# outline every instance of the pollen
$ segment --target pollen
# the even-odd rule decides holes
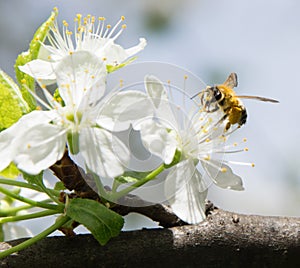
[[[112,28],[111,27],[111,25],[109,24],[105,27],[108,29]]]
[[[209,161],[211,159],[210,155],[206,155],[208,156],[204,157],[204,160]]]
[[[98,20],[101,21],[105,21],[105,17],[98,17]]]
[[[125,16],[121,16],[121,20],[124,21],[125,20]]]
[[[245,150],[243,151],[248,152],[249,150],[249,148],[247,147],[243,149]]]
[[[67,20],[63,20],[63,24],[66,28],[67,27],[70,25],[65,21]]]
[[[227,172],[227,168],[223,167],[221,169],[222,174],[223,173]]]
[[[210,142],[211,141],[208,137],[205,141],[206,142]]]
[[[255,167],[255,164],[253,163],[250,164],[252,165],[250,166]]]
[[[121,29],[126,29],[127,27],[126,23],[125,25],[124,23],[121,27],[123,28]]]

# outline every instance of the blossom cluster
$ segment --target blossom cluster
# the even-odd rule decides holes
[[[155,178],[160,172],[167,171],[163,184],[165,197],[175,214],[187,223],[198,223],[205,219],[205,202],[208,191],[207,178],[221,188],[236,190],[243,190],[241,178],[235,174],[223,157],[228,148],[226,143],[231,131],[225,131],[226,120],[221,120],[225,114],[221,109],[212,113],[208,113],[198,105],[196,110],[184,111],[182,107],[175,107],[173,98],[166,86],[158,77],[145,72],[144,87],[141,91],[129,87],[125,90],[116,90],[107,86],[107,79],[112,73],[124,68],[134,60],[136,54],[145,48],[146,40],[141,38],[136,46],[125,48],[115,42],[126,27],[123,16],[115,26],[108,25],[103,17],[97,19],[92,16],[83,17],[78,14],[75,19],[75,31],[71,31],[67,22],[63,21],[63,30],[59,29],[55,14],[45,26],[47,30],[46,39],[37,41],[38,48],[35,56],[23,64],[16,65],[22,75],[21,84],[34,98],[38,104],[34,110],[27,109],[18,120],[0,132],[0,171],[4,171],[14,165],[21,173],[36,177],[62,159],[66,149],[73,162],[88,174],[92,174],[98,186],[104,179],[113,181],[112,193],[121,185],[123,179],[127,183],[133,182],[131,186],[104,197],[109,201],[117,202],[119,198]],[[129,169],[130,165],[131,152],[126,143],[119,137],[119,133],[132,129],[140,133],[140,140],[147,151],[161,160],[162,164],[159,168],[142,173]],[[37,92],[33,91],[30,85],[31,78],[38,87]],[[25,103],[23,96],[18,96],[19,106]],[[13,82],[6,79],[13,89]],[[96,188],[101,196],[102,191]],[[2,75],[2,80],[7,76]]]

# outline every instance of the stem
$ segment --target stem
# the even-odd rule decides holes
[[[25,203],[29,204],[35,207],[39,207],[52,210],[55,210],[59,212],[63,211],[64,207],[64,205],[57,205],[49,204],[32,200],[19,195],[12,192],[2,187],[0,187],[0,192],[1,192],[6,195]]]
[[[40,187],[39,187],[35,185],[23,182],[17,181],[10,179],[5,179],[1,178],[0,180],[0,184],[4,184],[13,186],[17,186],[21,188],[26,188],[31,189],[37,191],[41,191]]]
[[[0,213],[0,217],[6,217],[10,215],[14,215],[20,211],[25,210],[32,208],[32,206],[30,205],[25,205],[23,206],[15,207],[11,207],[3,209],[1,209]]]
[[[94,177],[94,181],[95,181],[98,192],[98,194],[101,198],[108,199],[108,195],[102,183],[100,178],[94,173],[92,173],[93,177]]]
[[[49,196],[51,200],[58,204],[60,204],[60,203],[57,197],[58,195],[53,194],[53,193],[52,189],[48,189],[47,186],[46,188],[43,182],[41,182],[40,185],[41,189]]]
[[[32,245],[40,240],[44,238],[59,228],[70,220],[70,218],[66,216],[64,216],[62,217],[57,219],[57,221],[51,226],[39,234],[21,243],[20,244],[10,248],[9,249],[2,252],[0,252],[0,259],[1,259],[13,253],[17,252],[26,248]]]
[[[164,164],[162,164],[155,170],[148,174],[145,178],[141,179],[137,182],[130,186],[114,194],[111,194],[110,198],[114,199],[112,200],[117,200],[122,197],[126,195],[137,188],[152,180],[156,178],[156,176],[160,174],[161,172],[165,170],[165,168]]]
[[[42,211],[30,214],[14,216],[11,216],[0,219],[0,224],[6,223],[9,222],[14,222],[24,220],[32,219],[37,218],[44,217],[56,214],[59,213],[55,210],[45,210],[47,211]]]
[[[24,182],[17,181],[10,179],[6,179],[0,178],[0,184],[4,184],[8,185],[15,186],[22,188],[26,188],[40,192],[43,192],[42,189],[38,186]],[[50,192],[54,194],[53,195],[59,196],[59,194],[60,192],[56,190],[47,188],[45,187],[46,190]]]

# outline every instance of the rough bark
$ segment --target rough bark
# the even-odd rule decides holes
[[[138,267],[300,267],[300,218],[255,216],[251,215],[240,215],[216,209],[207,218],[207,220],[197,225],[186,225],[169,228],[157,229],[145,229],[137,231],[124,232],[119,236],[113,239],[105,246],[100,246],[91,235],[80,235],[73,237],[50,237],[19,253],[0,260],[0,267]],[[6,246],[17,244],[25,240],[21,239],[1,244],[0,249]]]

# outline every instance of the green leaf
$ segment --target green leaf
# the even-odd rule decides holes
[[[105,206],[93,200],[87,199],[71,199],[66,209],[66,214],[74,220],[84,225],[88,229],[90,230],[92,234],[97,240],[101,245],[105,245],[112,237],[119,235],[124,223],[124,219],[118,214],[109,209]]]
[[[53,11],[50,17],[39,27],[34,36],[29,46],[29,50],[20,54],[17,58],[15,64],[15,68],[16,78],[18,82],[21,86],[21,90],[23,97],[28,104],[31,110],[34,110],[36,107],[36,102],[35,100],[28,90],[35,91],[35,83],[34,78],[22,72],[18,67],[23,65],[35,59],[37,59],[39,51],[41,47],[41,44],[45,39],[49,31],[51,26],[57,15],[57,11]]]
[[[63,182],[60,181],[56,183],[54,187],[54,190],[61,191],[66,189],[66,188],[63,183]]]
[[[107,72],[110,73],[115,71],[121,68],[126,66],[127,65],[131,63],[135,60],[137,59],[137,57],[133,57],[124,62],[115,66],[113,65],[106,65]]]
[[[12,78],[0,69],[0,131],[9,127],[16,122],[17,122],[22,115],[29,112],[29,107],[24,99],[23,100],[22,94],[18,86],[12,79]]]
[[[21,171],[17,168],[13,162],[9,164],[9,166],[0,172],[0,176],[6,178],[13,179],[17,177],[17,176],[21,174]]]
[[[43,185],[43,172],[42,172],[37,175],[31,175],[26,173],[22,171],[23,178],[28,182],[31,184],[34,184],[39,186]]]

